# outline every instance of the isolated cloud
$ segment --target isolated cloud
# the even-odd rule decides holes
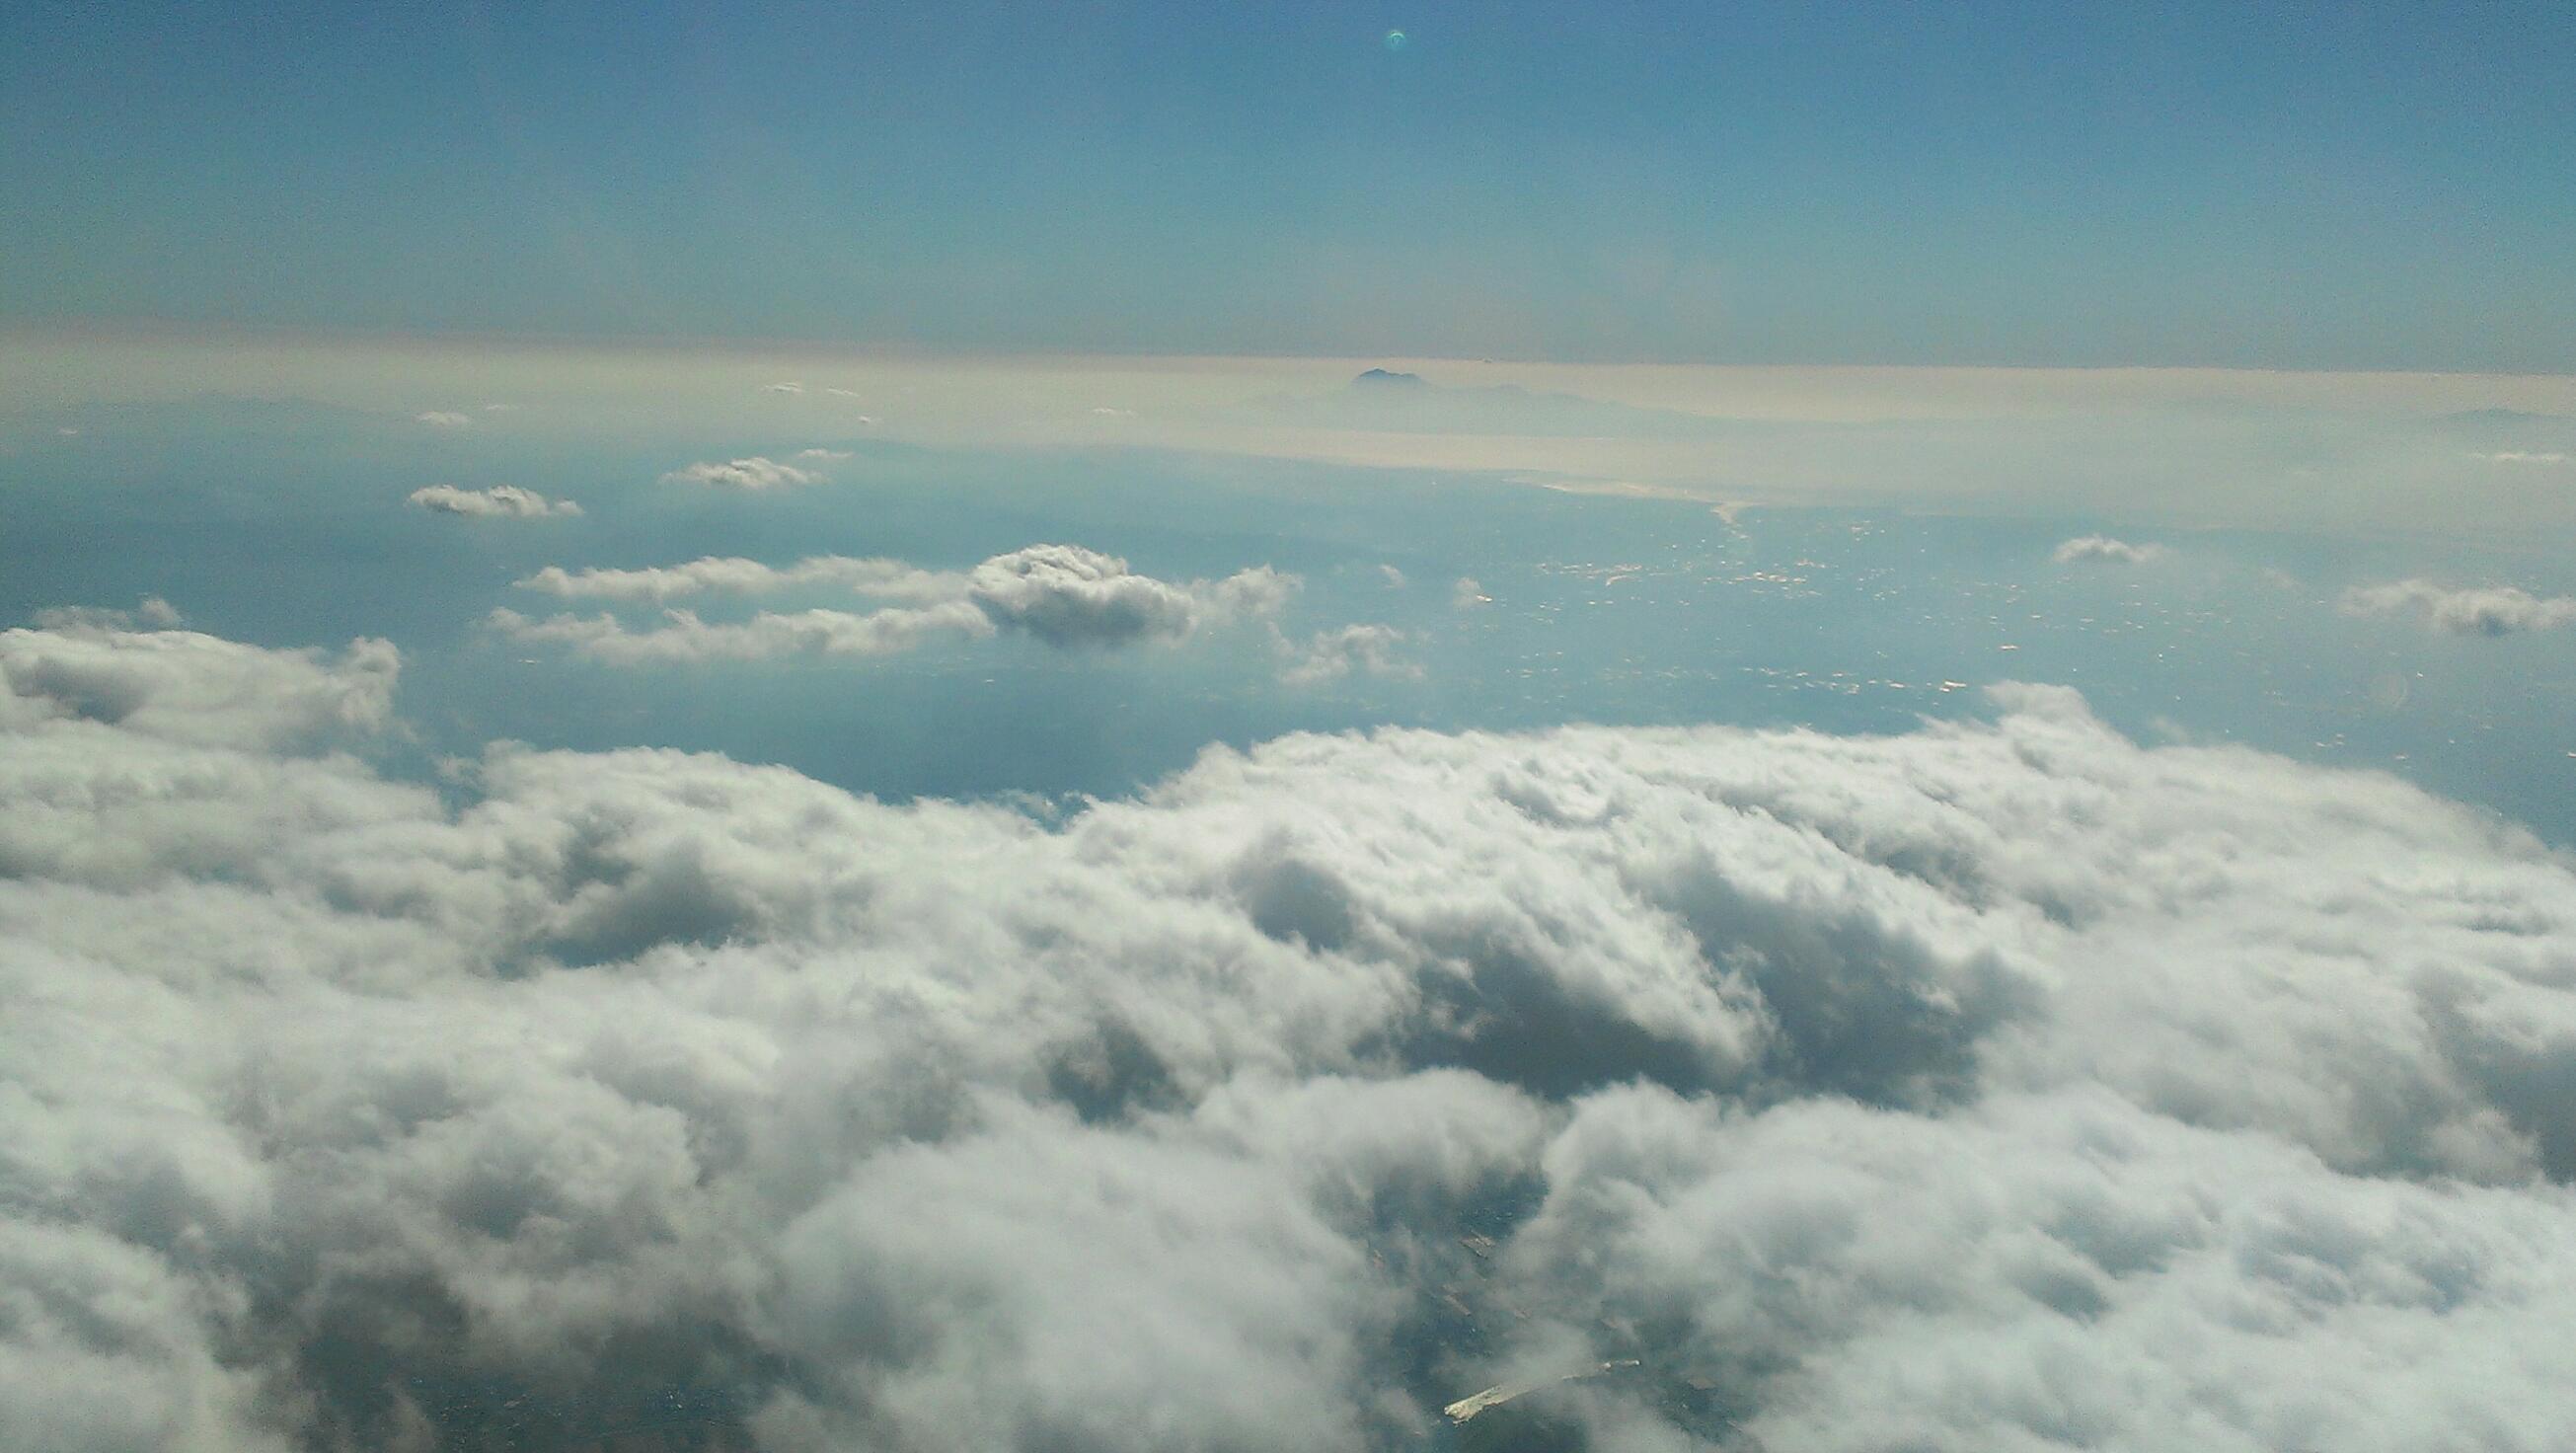
[[[2453,634],[2497,636],[2576,623],[2576,597],[2539,597],[2516,587],[2450,588],[2419,577],[2380,585],[2352,588],[2343,593],[2339,604],[2345,613],[2355,615],[2419,614],[2432,627]]]
[[[2137,564],[2155,560],[2165,553],[2164,547],[2154,544],[2139,545],[2096,534],[2068,539],[2057,546],[2050,557],[2054,563]]]
[[[2469,457],[2484,462],[2498,464],[2558,465],[2568,462],[2570,456],[2560,451],[2507,450],[2487,452],[2472,452]]]
[[[1281,638],[1279,645],[1286,659],[1280,678],[1291,685],[1309,685],[1356,673],[1379,677],[1417,678],[1422,674],[1419,665],[1402,658],[1399,652],[1406,640],[1404,632],[1379,624],[1355,624],[1317,633],[1303,643]]]
[[[1104,645],[1187,634],[1195,624],[1198,609],[1187,589],[1130,571],[1125,560],[1073,545],[1036,545],[985,561],[970,574],[970,594],[997,622],[1025,630],[1054,645]]]
[[[1474,609],[1491,603],[1492,599],[1474,577],[1463,576],[1454,582],[1451,591],[1451,601],[1453,608],[1461,611]]]
[[[582,512],[580,506],[572,500],[551,500],[539,493],[516,486],[502,485],[480,490],[468,490],[441,483],[417,490],[407,497],[409,503],[434,512],[474,517],[531,518],[553,516],[579,516]]]
[[[996,556],[978,565],[968,576],[969,597],[1000,626],[1020,630],[1058,647],[1112,646],[1187,636],[1206,619],[1273,613],[1297,587],[1297,579],[1263,565],[1216,582],[1172,583],[1130,571],[1127,561],[1076,545],[1043,544]]]
[[[457,411],[433,410],[415,414],[416,422],[436,428],[447,429],[459,429],[471,427],[474,421],[470,415]]]
[[[763,392],[791,395],[801,395],[806,391],[804,383],[793,381],[780,381],[760,386]]]
[[[880,804],[781,770],[674,752],[555,753],[496,745],[444,792],[388,778],[336,748],[385,719],[391,648],[280,654],[180,632],[73,630],[0,635],[0,1304],[0,1425],[23,1447],[296,1448],[600,1440],[682,1405],[762,1448],[1402,1448],[1475,1388],[1633,1357],[1639,1367],[1538,1391],[1478,1417],[1477,1436],[1598,1448],[2552,1449],[2568,1443],[2576,1349],[2576,868],[2525,834],[2394,780],[2227,748],[2135,746],[2060,689],[2006,689],[1996,719],[1873,739],[1709,728],[1294,737],[1202,762],[1141,794],[1042,819],[984,803]],[[135,661],[114,712],[43,662]]]

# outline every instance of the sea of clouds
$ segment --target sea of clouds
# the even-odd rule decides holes
[[[557,753],[501,743],[426,784],[387,775],[400,657],[387,642],[283,652],[92,611],[0,636],[0,1445],[44,1450],[432,1448],[442,1433],[417,1388],[488,1376],[543,1389],[742,1388],[737,1435],[765,1449],[1303,1450],[1400,1447],[1439,1427],[1441,1404],[1488,1384],[1632,1357],[1640,1366],[1532,1397],[1561,1439],[1616,1450],[2565,1449],[2576,1431],[2576,867],[2523,832],[2397,781],[2231,748],[2133,743],[2060,688],[1999,689],[1994,720],[1873,739],[1713,728],[1293,737],[1201,762],[1133,798],[1068,806],[876,802],[780,769],[662,750]],[[974,580],[979,606],[1039,599],[1026,569]],[[1121,585],[1140,630],[1180,618]]]

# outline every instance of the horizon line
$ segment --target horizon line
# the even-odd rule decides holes
[[[1012,360],[1065,363],[1288,363],[1754,372],[1939,373],[2062,375],[2207,375],[2546,380],[2576,379],[2576,370],[2153,362],[1971,362],[1563,357],[1462,353],[1198,351],[1036,345],[1010,348],[972,348],[919,341],[636,333],[567,333],[466,329],[425,331],[343,325],[118,317],[73,319],[0,319],[0,340],[15,342],[164,343],[289,342],[320,347],[407,347],[433,351],[636,353],[640,355],[861,357],[888,361],[977,362]]]

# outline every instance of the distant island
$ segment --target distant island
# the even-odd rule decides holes
[[[1427,381],[1417,374],[1373,367],[1361,373],[1352,381],[1354,387],[1405,387],[1412,388],[1427,387]]]

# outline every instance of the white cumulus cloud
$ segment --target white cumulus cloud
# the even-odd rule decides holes
[[[2526,834],[2397,781],[2227,747],[2137,746],[2057,688],[2004,689],[1994,718],[1875,738],[1704,728],[1292,737],[1202,761],[1145,791],[1041,820],[992,804],[859,798],[784,770],[677,752],[490,750],[443,792],[387,776],[350,751],[390,721],[391,648],[303,654],[103,625],[0,634],[0,1421],[29,1448],[468,1446],[536,1407],[586,1445],[678,1405],[759,1449],[1402,1449],[1475,1389],[1635,1361],[1483,1412],[1476,1434],[1599,1448],[2558,1449],[2575,1436],[2576,867]]]
[[[1052,644],[1067,646],[1120,644],[1154,637],[1173,638],[1188,634],[1197,621],[1198,605],[1184,587],[1130,571],[1125,560],[1073,545],[1036,545],[987,560],[970,573],[969,586],[973,599],[999,623],[1023,630]]]
[[[1274,613],[1296,587],[1298,579],[1262,565],[1216,582],[1174,583],[1131,571],[1126,560],[1075,545],[1041,544],[990,558],[968,574],[969,597],[1000,626],[1024,631],[1051,645],[1063,647],[1108,646],[1185,637],[1211,618]]]
[[[14,729],[38,722],[80,722],[117,727],[123,734],[194,744],[269,750],[372,733],[388,722],[400,655],[389,642],[363,637],[334,657],[318,651],[264,651],[198,632],[170,629],[131,630],[124,612],[48,612],[43,627],[0,631],[0,670],[10,694],[0,700],[0,714]],[[136,613],[144,623],[162,625],[176,614],[154,597]]]

